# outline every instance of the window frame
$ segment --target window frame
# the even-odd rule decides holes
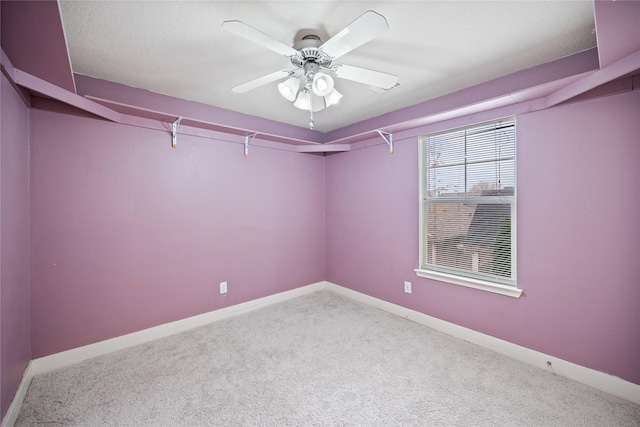
[[[432,269],[423,268],[423,260],[425,260],[426,242],[425,230],[426,224],[425,218],[427,206],[425,177],[427,172],[427,167],[424,160],[426,139],[432,135],[461,131],[489,125],[506,120],[513,120],[516,127],[515,116],[502,118],[460,127],[425,134],[418,136],[419,192],[419,253],[418,268],[413,269],[417,276],[438,281],[490,292],[518,298],[522,295],[522,290],[517,285],[517,173],[516,169],[517,165],[516,159],[517,155],[517,138],[514,153],[514,195],[512,196],[511,213],[512,285],[478,277],[473,277],[473,272],[469,275],[459,274],[446,268]],[[475,198],[469,198],[465,196],[457,200],[464,199],[470,201],[479,200]],[[494,198],[488,197],[485,202],[489,202]]]

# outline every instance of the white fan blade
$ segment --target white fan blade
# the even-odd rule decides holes
[[[385,89],[389,89],[396,85],[398,81],[398,76],[381,72],[353,66],[342,64],[340,65],[336,65],[333,69],[333,74],[337,77]]]
[[[297,51],[291,47],[252,27],[240,21],[235,20],[223,21],[222,28],[228,31],[260,45],[285,56],[289,57],[297,54]]]
[[[376,12],[369,10],[363,14],[341,31],[325,42],[320,48],[323,52],[334,59],[339,57],[358,47],[385,32],[389,28],[386,19],[381,15]]]
[[[258,78],[232,88],[232,91],[238,93],[244,93],[280,79],[287,77],[291,74],[288,70],[281,70]]]

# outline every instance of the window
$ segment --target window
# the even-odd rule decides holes
[[[420,136],[421,239],[420,266],[415,272],[420,276],[518,297],[522,291],[516,287],[516,237],[515,120],[511,118],[428,135]]]

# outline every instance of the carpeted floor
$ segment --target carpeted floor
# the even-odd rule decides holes
[[[625,401],[406,320],[326,291],[321,291],[167,338],[97,358],[34,378],[17,421],[18,426],[353,426],[640,426],[640,406]]]

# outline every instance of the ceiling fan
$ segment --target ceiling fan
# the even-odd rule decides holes
[[[389,28],[386,19],[375,11],[368,10],[342,30],[324,42],[316,34],[307,34],[291,47],[240,21],[234,20],[223,21],[223,29],[256,43],[288,58],[293,68],[279,70],[231,88],[235,93],[243,93],[282,79],[278,86],[278,90],[283,97],[292,102],[295,107],[311,112],[310,129],[314,128],[313,113],[335,104],[343,97],[335,88],[333,77],[349,80],[384,89],[390,89],[398,83],[398,77],[394,75],[345,64],[334,64],[333,61],[385,32]]]

